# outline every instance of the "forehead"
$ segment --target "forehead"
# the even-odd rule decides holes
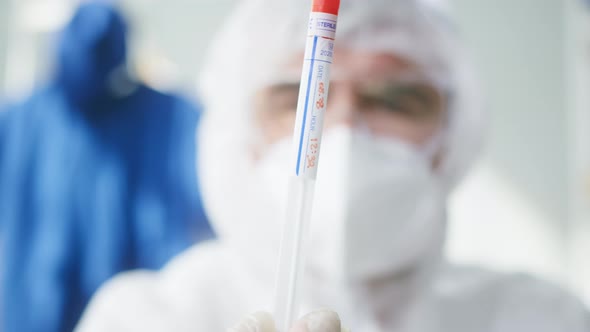
[[[409,75],[416,76],[422,76],[420,68],[412,62],[406,59],[391,53],[352,50],[348,49],[337,49],[335,50],[334,61],[331,67],[331,78],[336,81],[339,80],[385,80],[392,77]],[[303,52],[292,55],[285,63],[283,69],[287,75],[295,79],[299,78],[303,60]]]

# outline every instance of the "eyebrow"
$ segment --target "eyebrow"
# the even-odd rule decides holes
[[[300,86],[300,82],[285,82],[283,83],[278,83],[273,85],[269,87],[270,92],[274,93],[291,92],[294,90],[298,91]]]
[[[421,102],[425,104],[431,104],[436,103],[437,100],[433,100],[435,96],[433,94],[433,90],[436,95],[436,91],[432,87],[426,86],[422,84],[412,84],[408,85],[401,85],[393,88],[396,93],[401,93],[415,98]]]
[[[429,116],[439,113],[437,109],[444,111],[442,103],[443,95],[437,88],[422,82],[385,82],[387,83],[377,84],[365,87],[361,93],[363,97],[384,102],[391,106],[400,110],[410,111],[411,115],[420,117]],[[411,98],[419,103],[423,106],[419,109],[413,108],[407,108],[403,107],[405,98]],[[405,96],[404,99],[397,99],[401,96]]]

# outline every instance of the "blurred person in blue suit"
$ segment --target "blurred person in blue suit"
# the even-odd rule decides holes
[[[195,130],[199,115],[196,108],[187,100],[155,91],[131,79],[126,70],[126,25],[123,17],[108,4],[88,3],[81,6],[63,32],[58,48],[56,71],[52,81],[23,102],[0,113],[0,230],[2,238],[3,288],[2,319],[4,332],[71,331],[92,294],[108,278],[120,271],[138,268],[157,269],[178,252],[211,234],[201,206],[195,170]]]

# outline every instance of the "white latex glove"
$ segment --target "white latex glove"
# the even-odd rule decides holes
[[[289,332],[346,332],[350,330],[342,328],[338,314],[330,310],[320,310],[309,313],[295,323]],[[258,312],[247,316],[235,326],[226,332],[277,332],[273,318],[269,313],[263,312]]]

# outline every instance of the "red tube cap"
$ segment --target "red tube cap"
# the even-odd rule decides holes
[[[340,0],[313,0],[312,7],[312,12],[319,12],[331,14],[336,15],[338,15],[338,13],[340,5]]]

